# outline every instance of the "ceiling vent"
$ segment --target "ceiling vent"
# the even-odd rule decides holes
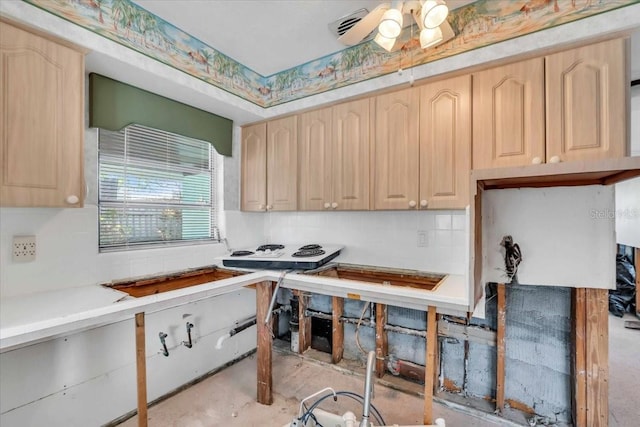
[[[370,13],[367,9],[363,8],[342,17],[335,21],[328,24],[329,29],[338,39],[343,35]]]

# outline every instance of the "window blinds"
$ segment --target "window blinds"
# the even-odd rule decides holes
[[[118,249],[141,246],[209,240],[218,238],[215,210],[213,151],[209,143],[137,125],[132,125],[118,132],[99,129],[99,245],[101,250]]]

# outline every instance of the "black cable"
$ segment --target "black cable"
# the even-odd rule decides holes
[[[330,393],[326,395],[321,397],[313,403],[305,413],[301,415],[298,419],[305,423],[312,414],[313,411],[321,402],[330,397],[335,397],[333,393]],[[334,394],[337,395],[343,395],[348,397],[364,405],[364,397],[356,393],[347,391],[339,391]],[[386,425],[386,424],[380,413],[374,405],[370,403],[370,407],[377,422],[381,425]]]

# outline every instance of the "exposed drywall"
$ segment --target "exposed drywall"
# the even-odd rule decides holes
[[[634,247],[640,247],[640,178],[636,178],[628,181],[621,182],[615,185],[615,214],[612,213],[615,217],[616,239],[617,243]]]
[[[614,186],[595,186],[532,188],[490,190],[483,192],[482,217],[483,282],[509,282],[505,273],[504,249],[499,245],[504,235],[511,235],[522,251],[522,261],[517,270],[518,283],[555,286],[609,288],[615,288],[615,259],[611,256],[615,251],[615,223],[608,215],[615,210],[614,197]]]
[[[0,424],[4,427],[31,427],[45,426],[57,427],[102,425],[136,409],[135,321],[131,319],[0,354]],[[257,341],[254,327],[227,340],[221,350],[214,349],[217,339],[226,333],[236,322],[247,318],[255,313],[255,292],[249,288],[226,295],[146,315],[146,340],[148,399],[153,400],[254,349]],[[180,343],[187,339],[186,326],[187,320],[195,325],[192,331],[193,347],[189,349]],[[166,332],[169,357],[162,356],[158,335],[159,331]]]

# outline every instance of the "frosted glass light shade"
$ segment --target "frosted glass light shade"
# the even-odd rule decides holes
[[[397,9],[388,9],[384,14],[380,23],[378,27],[378,31],[381,36],[390,39],[395,39],[400,33],[402,28],[403,20],[402,12]]]
[[[420,33],[420,40],[421,48],[424,49],[439,44],[443,39],[443,35],[442,31],[439,26],[432,29],[427,28],[423,29]]]
[[[448,8],[443,0],[427,0],[422,7],[421,14],[421,18],[424,28],[431,29],[435,28],[442,24],[446,18],[448,14]]]
[[[374,40],[378,45],[385,49],[385,50],[390,52],[395,44],[396,40],[395,38],[387,38],[380,35],[382,34],[377,34]]]

